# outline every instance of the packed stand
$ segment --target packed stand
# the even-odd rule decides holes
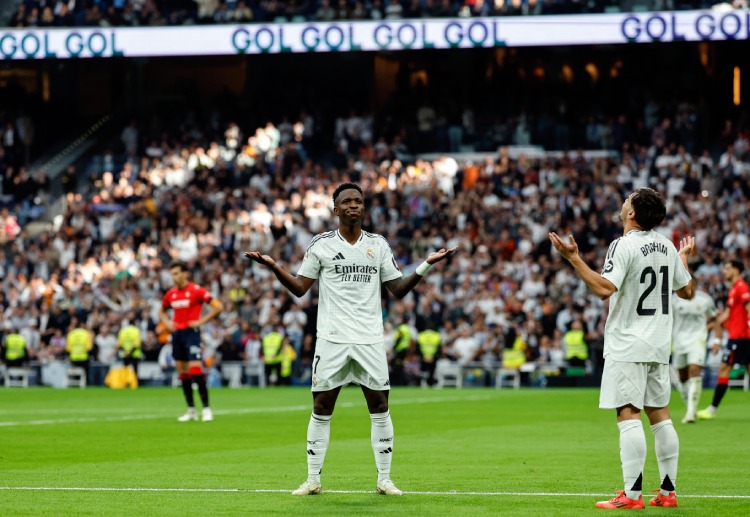
[[[586,2],[567,0],[314,0],[187,0],[175,1],[153,0],[125,0],[81,2],[59,0],[54,2],[29,0],[20,2],[6,23],[10,27],[79,27],[160,26],[173,25],[290,22],[349,20],[387,20],[425,18],[575,14],[596,13],[631,9],[635,2],[624,0],[591,0]],[[736,0],[729,4],[712,0],[698,0],[679,2],[668,0],[653,0],[649,5],[650,10],[671,10],[704,9],[719,4],[740,8],[747,7],[746,0]]]
[[[575,235],[583,256],[596,269],[600,268],[609,242],[622,231],[616,219],[625,193],[648,184],[667,194],[669,210],[665,224],[658,229],[677,242],[686,234],[695,234],[700,254],[692,266],[701,286],[721,305],[727,296],[720,269],[723,260],[736,256],[750,266],[746,228],[750,227],[750,139],[747,130],[728,121],[716,141],[722,151],[713,153],[690,144],[691,133],[671,129],[681,110],[672,117],[648,119],[642,137],[620,141],[621,157],[586,158],[581,151],[536,158],[514,155],[503,145],[486,160],[459,162],[449,153],[431,161],[413,158],[412,147],[439,140],[437,129],[410,136],[403,131],[384,131],[368,115],[353,113],[336,121],[334,153],[322,153],[313,143],[321,140],[318,123],[307,113],[250,130],[232,122],[217,133],[201,127],[182,125],[179,131],[152,134],[131,123],[121,133],[122,153],[105,153],[78,174],[71,166],[63,178],[69,208],[50,231],[32,235],[5,209],[1,215],[0,273],[4,334],[24,334],[30,359],[41,364],[66,358],[65,335],[78,327],[92,331],[92,357],[107,366],[118,362],[115,334],[125,325],[141,328],[144,362],[158,361],[167,373],[169,335],[157,322],[162,295],[171,284],[167,264],[176,258],[189,264],[193,280],[209,289],[227,308],[220,318],[203,328],[204,358],[219,385],[222,364],[276,362],[282,366],[265,382],[307,384],[310,377],[317,307],[315,288],[301,299],[292,298],[266,269],[252,266],[242,255],[245,250],[261,250],[295,272],[314,234],[336,227],[330,208],[332,189],[345,180],[361,184],[369,201],[364,227],[385,235],[402,270],[409,272],[434,248],[460,246],[455,258],[435,269],[405,300],[384,299],[383,312],[395,383],[433,383],[434,364],[440,357],[468,367],[478,384],[492,384],[491,368],[536,363],[553,372],[577,366],[591,371],[599,368],[605,307],[550,248],[548,230]],[[283,336],[279,350],[270,350],[263,339],[274,331]],[[636,125],[622,119],[622,135],[637,135]],[[471,117],[465,117],[457,129],[470,130]],[[582,340],[586,343],[584,356],[573,354]]]
[[[29,159],[30,148],[34,137],[34,124],[26,112],[21,111],[14,113],[7,109],[6,103],[0,103],[0,223],[0,246],[17,237],[22,227],[43,215],[49,192],[49,182],[43,171],[29,171],[26,165]],[[6,88],[2,93],[13,97],[11,90]]]

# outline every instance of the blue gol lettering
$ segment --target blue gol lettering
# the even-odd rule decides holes
[[[32,33],[27,33],[21,40],[21,49],[25,56],[25,57],[30,58],[35,57],[41,48],[41,44],[39,40],[36,35]]]
[[[719,21],[719,27],[722,33],[728,39],[732,40],[736,39],[741,29],[741,20],[736,14],[732,13],[728,13]],[[727,20],[731,20],[731,22],[727,23]]]

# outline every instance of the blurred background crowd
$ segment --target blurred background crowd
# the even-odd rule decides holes
[[[65,335],[79,326],[91,330],[95,346],[91,356],[103,364],[117,363],[115,334],[126,324],[141,328],[144,361],[156,361],[170,337],[157,323],[162,294],[172,285],[166,266],[174,258],[188,263],[194,281],[206,287],[227,308],[220,318],[203,328],[204,358],[218,371],[228,361],[282,361],[262,343],[271,331],[281,334],[294,351],[283,382],[308,383],[313,350],[317,302],[315,288],[300,300],[290,296],[267,270],[252,265],[241,256],[245,250],[261,250],[295,272],[313,235],[336,227],[330,194],[341,181],[361,184],[367,199],[366,229],[385,235],[401,268],[408,273],[433,250],[458,245],[456,257],[437,268],[404,300],[382,298],[387,343],[398,383],[421,383],[425,348],[419,338],[434,330],[440,338],[434,355],[461,364],[499,365],[507,357],[560,369],[575,363],[592,371],[599,369],[605,308],[549,245],[547,231],[574,235],[585,259],[599,270],[609,242],[622,232],[617,216],[624,197],[639,186],[652,186],[668,197],[668,217],[659,230],[676,243],[685,235],[695,234],[700,253],[691,266],[701,285],[722,306],[728,292],[720,271],[723,260],[737,257],[750,267],[747,229],[750,225],[750,138],[746,127],[730,119],[705,148],[697,147],[689,126],[689,108],[680,105],[671,114],[659,109],[638,128],[623,116],[608,129],[590,127],[591,147],[615,151],[546,152],[519,142],[518,133],[493,153],[473,153],[463,137],[469,116],[453,132],[464,152],[450,154],[450,129],[443,144],[437,127],[412,137],[374,125],[371,118],[355,112],[336,120],[332,135],[337,152],[317,158],[308,156],[318,125],[308,112],[267,122],[257,129],[226,121],[218,131],[186,121],[170,130],[155,132],[134,122],[121,129],[118,145],[65,172],[62,179],[67,209],[50,227],[33,228],[35,200],[45,195],[44,174],[29,173],[19,161],[3,161],[5,206],[0,214],[0,303],[5,331],[25,334],[30,359],[42,362],[65,358]],[[589,351],[573,356],[565,345],[571,331],[579,331]],[[419,156],[408,147],[426,140],[445,152]],[[19,156],[18,148],[5,148],[5,156]]]
[[[544,383],[538,372],[569,374],[577,369],[598,382],[606,308],[549,246],[548,231],[574,235],[586,260],[598,271],[610,241],[622,233],[618,215],[624,197],[639,186],[652,186],[667,196],[669,214],[659,230],[676,243],[685,235],[696,235],[699,253],[691,265],[703,288],[722,306],[728,293],[720,269],[729,257],[750,265],[750,130],[741,81],[741,41],[556,47],[170,58],[10,61],[0,73],[0,344],[12,333],[24,337],[27,364],[42,365],[68,359],[66,336],[78,328],[91,334],[90,362],[105,369],[124,360],[117,336],[122,327],[135,326],[141,335],[140,372],[155,371],[170,382],[169,335],[157,322],[161,298],[172,283],[166,267],[175,258],[187,263],[193,279],[225,303],[225,313],[203,328],[204,358],[214,384],[238,382],[227,378],[229,364],[278,364],[268,382],[308,384],[317,315],[317,287],[301,299],[292,298],[268,272],[243,259],[244,250],[261,250],[295,272],[313,235],[336,227],[330,195],[339,183],[352,180],[364,188],[367,205],[366,229],[386,237],[403,272],[410,272],[435,248],[459,246],[456,256],[432,270],[414,292],[399,302],[384,294],[382,308],[394,384],[432,384],[435,362],[461,366],[476,385],[492,384],[497,367],[524,368],[530,382]],[[134,25],[601,12],[712,7],[713,2],[510,1],[452,0],[386,1],[135,1],[107,2],[16,2],[8,26]]]

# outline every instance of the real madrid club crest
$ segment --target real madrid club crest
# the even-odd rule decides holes
[[[313,375],[312,378],[311,382],[313,387],[316,387],[317,385],[317,379],[316,375]]]
[[[375,254],[372,248],[368,248],[366,251],[366,257],[371,260],[372,260],[375,258]]]

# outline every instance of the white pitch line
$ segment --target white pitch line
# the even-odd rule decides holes
[[[270,489],[209,488],[158,488],[136,487],[16,487],[0,486],[0,491],[61,491],[84,492],[170,492],[193,493],[253,493],[257,494],[272,493],[290,494],[292,490]],[[612,494],[596,493],[514,492],[448,491],[404,491],[405,495],[430,496],[466,496],[533,497],[605,497]],[[750,499],[750,495],[718,495],[696,494],[680,494],[679,498],[706,499],[734,499],[745,500]],[[374,494],[376,491],[358,490],[324,490],[323,493],[342,494]]]
[[[98,414],[105,413],[137,413],[141,409],[134,407],[128,408],[83,408],[45,409],[11,409],[0,410],[0,415],[37,415],[64,414],[68,414],[74,411],[77,413]]]
[[[174,419],[174,414],[159,414],[126,415],[103,417],[82,417],[62,419],[40,419],[36,420],[0,422],[0,427],[32,426],[77,423],[106,422],[129,421],[163,419]],[[229,410],[213,410],[214,415],[231,415],[304,411],[311,411],[312,404],[262,408],[249,408]],[[470,401],[487,400],[492,397],[484,396],[472,396],[470,397],[441,397],[437,398],[425,397],[402,400],[394,400],[389,402],[390,406],[397,405]],[[360,407],[364,402],[340,402],[336,407]]]

